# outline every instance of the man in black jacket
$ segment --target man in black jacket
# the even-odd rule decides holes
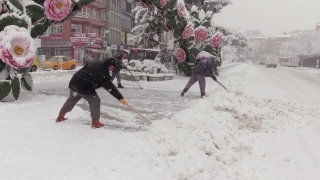
[[[114,68],[112,72],[113,72],[111,77],[111,81],[112,81],[116,78],[115,77],[117,78],[118,88],[124,88],[121,84],[121,80],[120,71],[123,67],[123,61],[122,63],[123,54],[119,54],[116,58],[117,63],[121,65],[119,66]]]
[[[102,87],[106,90],[113,96],[119,100],[122,104],[126,105],[126,101],[124,99],[122,95],[114,85],[111,80],[110,74],[113,69],[120,66],[114,58],[110,58],[104,61],[94,61],[88,62],[85,66],[75,73],[70,81],[69,85],[70,93],[69,97],[62,107],[56,120],[56,122],[60,122],[68,119],[64,117],[66,113],[71,111],[79,100],[83,98],[88,101],[90,109],[92,120],[92,128],[99,128],[105,125],[99,122],[100,116],[100,98],[95,90]]]
[[[217,80],[214,74],[213,69],[213,63],[214,57],[210,57],[208,58],[202,58],[196,59],[196,64],[193,70],[193,73],[189,80],[187,84],[181,93],[181,96],[185,96],[184,95],[189,89],[192,85],[198,81],[200,89],[201,97],[205,96],[205,85],[206,87],[205,77],[208,76],[212,78],[215,82]]]

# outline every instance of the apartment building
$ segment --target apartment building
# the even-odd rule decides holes
[[[44,55],[48,58],[59,55],[69,56],[78,60],[78,64],[82,65],[93,59],[97,59],[101,60],[105,57],[107,46],[111,47],[111,43],[116,43],[120,44],[120,18],[116,18],[113,14],[108,11],[108,9],[116,10],[117,8],[120,9],[121,2],[109,0],[97,0],[85,6],[76,14],[68,20],[60,24],[52,24],[45,33],[38,37],[42,42],[42,46],[40,50],[40,54]],[[106,43],[110,38],[110,44]],[[107,2],[110,1],[111,5]]]

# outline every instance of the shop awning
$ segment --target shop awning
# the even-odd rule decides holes
[[[107,52],[104,50],[94,49],[90,48],[86,48],[86,49],[96,53],[100,53],[104,54]]]

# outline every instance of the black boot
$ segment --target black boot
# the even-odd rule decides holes
[[[201,97],[202,99],[205,95],[205,93],[203,92],[201,92]]]
[[[181,97],[185,96],[184,95],[188,90],[188,88],[184,88],[182,92],[181,93]]]
[[[123,88],[125,87],[120,84],[122,83],[118,83],[118,88]]]

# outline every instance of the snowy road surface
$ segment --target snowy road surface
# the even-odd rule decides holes
[[[174,80],[159,82],[139,82],[145,89],[140,89],[135,82],[123,81],[125,88],[120,90],[129,104],[154,122],[151,126],[145,125],[140,117],[121,104],[108,93],[103,90],[98,90],[102,105],[101,122],[108,124],[107,129],[90,130],[90,114],[87,102],[81,100],[72,112],[68,113],[66,122],[56,124],[55,119],[59,110],[69,95],[68,84],[70,79],[75,71],[56,71],[31,73],[34,79],[34,91],[30,93],[22,90],[19,100],[14,102],[0,103],[0,179],[31,179],[35,180],[52,179],[83,179],[87,180],[100,179],[148,179],[218,179],[301,180],[320,180],[320,99],[319,95],[320,83],[320,69],[277,67],[276,69],[252,64],[239,64],[223,71],[217,79],[229,89],[230,94],[208,77],[206,91],[209,97],[201,99],[198,84],[196,84],[181,98],[180,93],[190,78],[182,76],[174,76]]]

